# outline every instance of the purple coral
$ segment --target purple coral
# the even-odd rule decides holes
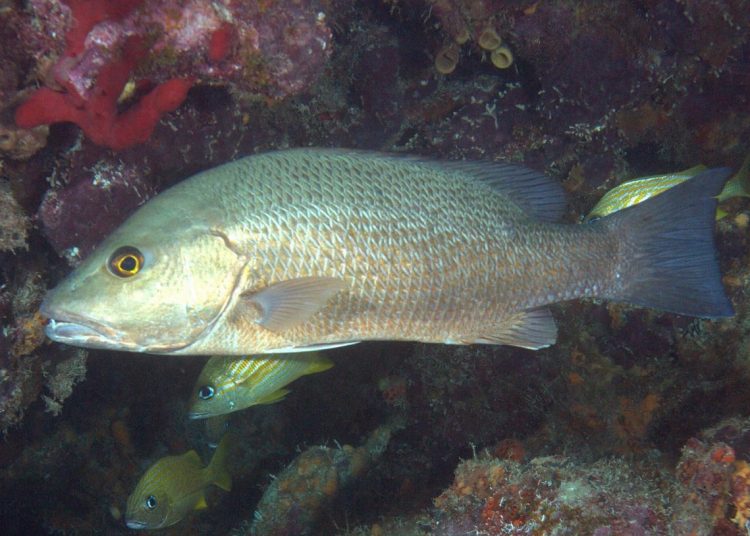
[[[103,158],[81,172],[76,178],[76,182],[63,189],[56,190],[52,189],[47,192],[39,209],[38,218],[50,243],[56,251],[74,264],[89,253],[102,237],[110,233],[130,213],[154,194],[153,188],[143,178],[148,175],[148,169],[128,164],[122,161]]]

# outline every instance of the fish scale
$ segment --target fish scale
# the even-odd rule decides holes
[[[555,342],[556,328],[546,305],[575,298],[602,297],[708,317],[733,314],[719,281],[712,231],[713,199],[728,176],[728,170],[709,170],[659,196],[585,226],[556,223],[565,208],[561,185],[531,170],[499,163],[445,162],[345,150],[299,149],[254,155],[189,178],[145,204],[44,301],[42,312],[51,319],[46,331],[53,339],[79,345],[173,354],[232,355],[302,351],[364,340],[411,340],[424,342],[509,344],[537,349]],[[122,246],[144,252],[143,269],[131,279],[121,280],[101,269]]]
[[[568,286],[562,276],[550,281],[562,289],[541,288],[533,278],[527,286],[522,283],[531,275],[557,270],[553,265],[542,270],[540,265],[575,252],[575,241],[565,239],[574,234],[565,228],[537,229],[521,252],[509,220],[532,228],[536,223],[514,205],[482,185],[419,163],[403,171],[397,168],[406,162],[393,157],[374,160],[366,155],[332,153],[324,156],[330,163],[327,176],[314,169],[309,175],[316,180],[297,181],[302,152],[297,151],[268,158],[258,170],[248,169],[247,173],[270,180],[250,183],[258,190],[254,198],[270,197],[259,219],[246,221],[236,234],[269,235],[277,237],[266,253],[260,252],[257,256],[274,260],[258,279],[269,282],[313,275],[325,275],[356,281],[352,293],[335,298],[314,320],[286,335],[294,342],[347,340],[355,336],[368,339],[398,338],[399,333],[424,333],[420,340],[439,342],[475,338],[487,327],[487,317],[494,322],[511,312],[503,309],[507,303],[517,310],[588,294]],[[349,190],[331,179],[353,176],[358,170],[352,161],[368,162],[368,180]],[[578,281],[586,271],[582,265],[566,269],[567,279]],[[284,211],[269,215],[278,200],[285,203]],[[327,223],[319,229],[309,225],[311,217]],[[298,191],[295,199],[278,193],[294,188]],[[376,239],[385,226],[391,242]],[[370,214],[366,207],[379,201],[380,210]],[[385,224],[381,215],[387,206],[392,219]],[[559,246],[545,255],[545,244]],[[463,306],[469,299],[479,306],[468,308]],[[304,228],[305,241],[294,240]],[[234,187],[235,195],[250,195]],[[602,251],[611,250],[602,239]],[[441,265],[435,270],[431,259]],[[426,199],[417,205],[412,199]],[[483,249],[490,254],[476,255]],[[308,244],[318,244],[312,251]]]

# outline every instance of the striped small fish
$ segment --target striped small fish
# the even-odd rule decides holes
[[[198,454],[193,450],[181,455],[161,458],[147,470],[128,499],[125,520],[128,527],[132,529],[156,529],[173,525],[183,519],[190,511],[207,508],[204,491],[213,484],[227,491],[231,490],[231,477],[225,468],[226,460],[230,447],[229,436],[225,436],[216,450],[208,466],[204,467]]]
[[[638,178],[622,183],[605,194],[586,217],[584,221],[591,221],[640,203],[686,181],[707,169],[703,164],[679,172]],[[717,198],[721,202],[734,197],[749,197],[750,155],[748,155],[739,171],[727,182]],[[727,213],[717,208],[717,219],[724,217]]]
[[[189,417],[193,419],[212,417],[240,410],[254,405],[275,403],[283,399],[289,391],[284,387],[302,376],[324,371],[332,367],[333,363],[318,352],[298,354],[282,354],[252,357],[214,356],[209,359],[200,374],[192,394],[190,404]]]

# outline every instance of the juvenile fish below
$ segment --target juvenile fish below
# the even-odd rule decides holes
[[[193,450],[181,455],[164,457],[152,465],[140,479],[135,489],[128,498],[125,518],[127,526],[132,529],[154,529],[167,527],[181,521],[190,511],[207,508],[205,497],[206,488],[213,484],[227,491],[231,490],[231,478],[225,467],[228,453],[230,449],[230,436],[224,436],[216,450],[208,466],[204,467],[198,454]]]
[[[49,319],[45,333],[54,340],[79,346],[166,354],[235,355],[305,351],[370,340],[405,340],[459,344],[503,344],[536,349],[555,343],[556,327],[547,305],[576,298],[599,297],[700,317],[730,317],[734,312],[721,286],[712,233],[717,196],[730,173],[727,169],[711,169],[644,202],[583,225],[558,223],[566,204],[561,186],[543,175],[521,167],[497,163],[449,162],[344,150],[298,149],[250,156],[195,175],[150,200],[113,233],[45,299],[40,311]]]
[[[275,403],[283,399],[290,391],[284,387],[302,376],[321,372],[333,367],[333,362],[318,352],[287,355],[282,354],[259,357],[242,357],[212,356],[204,366],[197,380],[191,396],[189,414],[190,418],[206,418],[241,410],[254,405]]]

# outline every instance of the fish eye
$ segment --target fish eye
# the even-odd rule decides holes
[[[200,388],[198,392],[198,396],[203,400],[208,400],[213,397],[215,393],[215,389],[210,385],[205,385]]]
[[[146,507],[150,510],[156,509],[157,505],[157,500],[155,496],[153,495],[149,495],[146,500],[145,503]]]
[[[110,257],[108,264],[110,272],[117,276],[124,278],[132,277],[138,273],[143,266],[144,259],[143,255],[137,248],[129,246],[124,246],[117,249]]]

